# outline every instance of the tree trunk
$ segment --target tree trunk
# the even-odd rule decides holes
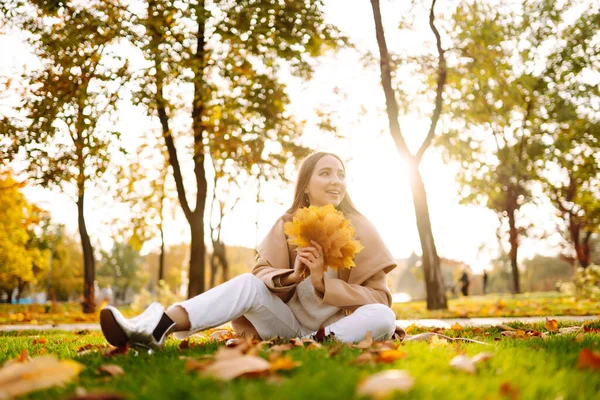
[[[159,266],[158,281],[164,280],[165,268],[164,270],[165,262],[165,248],[164,233],[162,221],[161,220],[160,227],[160,231],[161,243],[159,259]],[[162,216],[161,214],[161,218],[162,220]]]
[[[577,235],[573,239],[576,255],[579,266],[585,269],[589,266],[591,261],[590,246],[589,242],[591,237],[592,232],[585,232],[583,239],[580,238],[581,231],[578,226]]]
[[[410,174],[411,186],[416,217],[423,255],[423,266],[426,282],[428,309],[447,309],[447,304],[445,294],[445,288],[440,269],[439,261],[432,233],[425,189],[418,167],[425,151],[433,139],[437,122],[441,113],[443,88],[446,80],[446,72],[444,52],[441,46],[441,39],[434,24],[434,14],[435,0],[432,1],[429,18],[430,26],[436,37],[437,48],[439,57],[438,76],[435,107],[428,134],[415,156],[411,154],[402,135],[398,119],[399,115],[398,107],[392,83],[390,60],[382,22],[379,0],[371,0],[376,32],[376,37],[380,54],[380,64],[382,85],[385,96],[389,127],[391,135],[401,156],[406,160],[412,170]]]
[[[199,214],[201,218],[197,218],[196,214],[191,226],[191,250],[189,276],[188,289],[188,299],[202,293],[206,290],[205,279],[205,262],[204,258],[206,253],[206,248],[204,240],[203,214]],[[201,207],[203,213],[204,207]],[[197,207],[197,211],[201,208]]]
[[[519,242],[518,244],[518,231],[516,227],[516,207],[511,206],[508,207],[509,229],[510,256],[512,276],[513,280],[513,293],[516,294],[520,293],[519,271],[517,259]]]
[[[84,260],[84,289],[83,294],[84,298],[82,306],[84,313],[94,313],[96,308],[94,288],[95,274],[95,265],[93,253],[93,248],[87,230],[84,215],[84,193],[80,192],[77,203],[78,211],[78,222]]]
[[[422,251],[422,264],[424,273],[427,295],[427,308],[430,310],[447,309],[447,304],[445,290],[445,284],[441,272],[439,260],[432,232],[427,200],[426,192],[418,166],[413,164],[411,171],[411,185],[413,201]]]
[[[207,195],[207,182],[204,164],[205,157],[203,140],[205,129],[202,119],[204,112],[205,99],[209,96],[204,92],[207,88],[203,81],[204,77],[205,35],[204,37],[206,11],[204,7],[204,1],[200,0],[197,6],[198,25],[196,58],[199,65],[194,72],[194,96],[192,108],[192,127],[194,138],[194,168],[197,189],[196,198],[196,207],[190,219],[191,235],[191,253],[188,292],[188,299],[205,291],[205,260],[206,248],[204,240],[204,214]]]

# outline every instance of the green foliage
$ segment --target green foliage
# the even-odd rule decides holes
[[[142,256],[139,253],[139,249],[130,243],[115,242],[111,251],[101,251],[101,262],[98,271],[98,282],[101,287],[110,284],[115,292],[115,296],[124,300],[130,291],[134,293],[144,286],[148,278],[144,271],[139,268],[143,260]]]
[[[578,268],[575,275],[575,293],[579,298],[592,300],[596,301],[600,301],[600,266],[592,264],[586,268]]]
[[[157,301],[167,307],[177,302],[183,301],[185,299],[176,293],[164,280],[160,280],[153,294],[148,290],[144,288],[136,295],[130,309],[138,313],[139,313],[146,309],[152,302]]]

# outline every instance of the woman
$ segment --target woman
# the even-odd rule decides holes
[[[342,342],[356,342],[364,339],[367,331],[371,331],[374,340],[391,339],[395,329],[395,316],[391,309],[391,293],[387,285],[386,276],[397,264],[371,223],[357,211],[346,191],[345,168],[340,158],[334,154],[318,152],[305,159],[300,168],[292,206],[275,224],[257,249],[257,261],[251,273],[241,275],[191,299],[171,305],[166,312],[159,303],[153,303],[140,315],[128,320],[115,308],[110,306],[101,310],[100,321],[103,333],[109,343],[115,346],[137,345],[154,349],[162,348],[167,337],[172,331],[179,338],[232,321],[234,329],[238,335],[268,339],[276,336],[288,338],[311,336],[322,326],[327,336],[332,333]],[[288,244],[283,227],[284,223],[292,220],[292,214],[299,208],[311,205],[321,206],[332,204],[350,219],[355,230],[355,238],[365,247],[355,258],[356,266],[349,270],[336,271],[324,265],[322,248],[316,241],[310,247],[300,248]]]

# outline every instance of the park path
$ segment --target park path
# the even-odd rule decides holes
[[[475,326],[493,326],[517,321],[525,323],[545,322],[546,318],[561,321],[570,321],[574,323],[580,323],[592,320],[593,321],[598,320],[599,316],[552,316],[550,317],[509,317],[487,318],[464,318],[442,319],[414,319],[406,320],[404,319],[395,321],[397,325],[405,328],[413,324],[424,327],[433,327],[448,328],[457,323],[464,327]],[[53,330],[76,331],[88,329],[89,330],[100,330],[99,324],[90,323],[84,324],[79,322],[78,324],[34,325],[29,324],[13,325],[0,325],[0,331],[40,330]]]

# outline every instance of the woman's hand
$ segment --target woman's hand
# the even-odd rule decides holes
[[[314,287],[321,292],[324,292],[325,288],[323,279],[324,275],[324,255],[323,248],[315,241],[311,241],[312,245],[304,248],[299,248],[297,257],[310,271],[311,280]]]

